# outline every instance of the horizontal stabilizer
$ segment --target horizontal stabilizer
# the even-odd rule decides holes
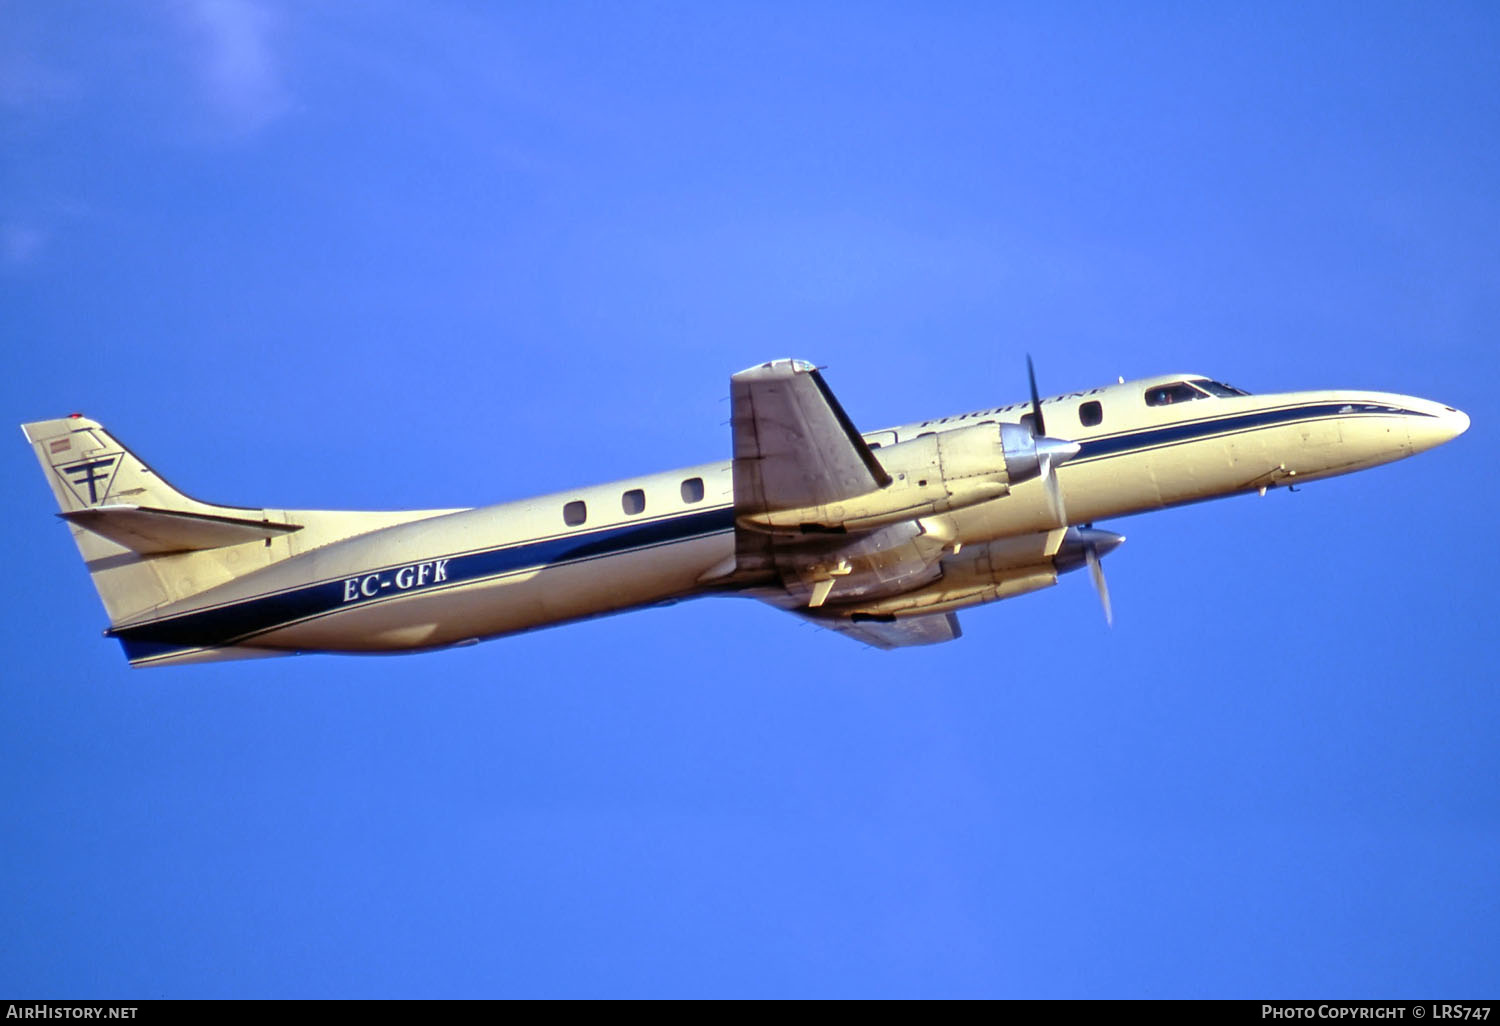
[[[145,556],[219,548],[271,538],[301,529],[301,525],[276,524],[267,521],[176,511],[131,505],[108,505],[59,513],[59,517]]]

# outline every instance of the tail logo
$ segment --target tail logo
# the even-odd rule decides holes
[[[104,501],[108,496],[124,453],[117,452],[90,456],[86,459],[58,466],[56,469],[82,504],[89,506],[96,505]]]

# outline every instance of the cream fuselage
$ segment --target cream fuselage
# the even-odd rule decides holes
[[[386,651],[428,648],[482,639],[651,604],[768,582],[715,583],[714,569],[733,562],[735,550],[731,463],[724,461],[509,503],[438,515],[315,547],[112,629],[136,664],[195,661],[234,651]],[[1215,398],[1151,407],[1141,397],[1151,385],[1193,378],[1185,375],[1139,380],[1044,400],[1047,434],[1079,442],[1082,450],[1056,472],[1069,523],[1081,523],[1360,470],[1411,455],[1450,439],[1468,426],[1464,414],[1428,400],[1376,392],[1307,392]],[[944,514],[954,549],[1043,533],[1058,527],[1038,480],[1016,484],[1010,494]],[[877,451],[921,436],[991,421],[1017,423],[1031,406],[1016,405],[865,433]],[[564,506],[581,501],[587,510],[583,524],[565,524]],[[1079,408],[1098,402],[1103,420],[1085,427]],[[627,514],[626,492],[644,495],[641,511]]]

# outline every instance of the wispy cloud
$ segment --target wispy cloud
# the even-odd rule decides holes
[[[195,55],[198,71],[209,101],[234,129],[247,132],[256,130],[285,113],[291,106],[291,97],[284,84],[273,45],[281,23],[278,13],[260,0],[186,0],[176,10],[197,46]]]

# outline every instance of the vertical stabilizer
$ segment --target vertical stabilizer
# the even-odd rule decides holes
[[[279,511],[216,506],[195,500],[176,490],[95,421],[76,414],[67,418],[29,423],[22,426],[100,596],[113,623],[198,592],[286,556],[288,543],[278,535],[298,529]]]
[[[26,423],[21,428],[34,453],[113,626],[150,620],[161,607],[187,599],[255,571],[349,537],[451,513],[459,510],[369,511],[286,510],[215,505],[196,500],[177,490],[95,421],[77,414],[66,418]],[[236,648],[188,653],[192,660],[241,657],[266,653]]]

